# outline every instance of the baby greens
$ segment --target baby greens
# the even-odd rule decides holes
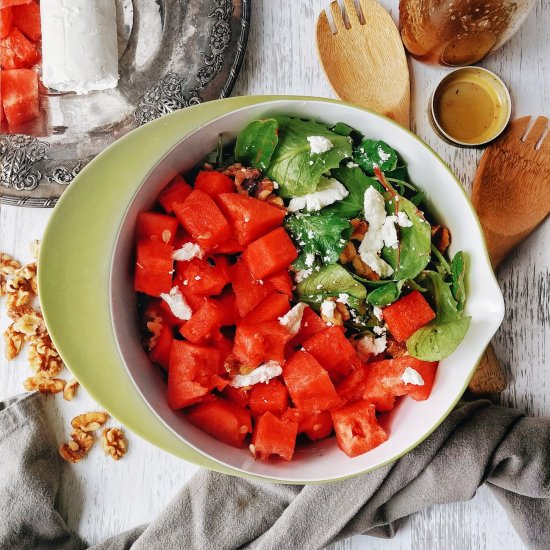
[[[397,167],[397,156],[396,151],[383,141],[378,141],[367,139],[360,144],[358,148],[354,150],[353,157],[355,162],[369,175],[374,175],[374,166],[378,166],[383,172],[391,172]]]
[[[279,124],[276,119],[270,118],[271,119],[256,120],[252,122],[238,135],[235,147],[235,159],[246,166],[251,166],[262,171],[268,170],[267,169],[278,142],[278,136]]]

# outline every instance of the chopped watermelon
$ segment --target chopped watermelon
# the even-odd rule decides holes
[[[31,2],[31,0],[0,0],[0,9],[6,8],[11,6],[15,6],[25,4],[27,4]]]
[[[0,86],[2,93],[2,101],[4,114],[10,126],[16,127],[37,117],[40,115],[38,93],[38,80],[35,72],[27,69],[15,69],[6,71],[0,71]]]
[[[13,21],[13,8],[6,8],[0,9],[0,40],[8,36],[12,29]]]
[[[169,366],[171,350],[172,344],[174,340],[171,326],[167,323],[163,323],[157,340],[149,353],[149,357],[153,362],[158,364],[167,371]]]
[[[217,349],[210,347],[197,345],[184,341],[174,340],[172,345],[168,373],[168,405],[174,409],[180,409],[201,401],[202,397],[215,388],[222,389],[229,382],[223,380],[219,375],[222,367],[220,353]]]
[[[312,355],[305,351],[298,351],[283,365],[283,377],[292,400],[294,404],[303,414],[308,415],[320,411],[330,409],[339,405],[341,401],[327,372],[315,359]]]
[[[173,247],[162,242],[149,240],[145,240],[137,242],[136,266],[134,282],[134,287],[136,291],[145,293],[151,296],[160,297],[160,293],[169,293],[172,287],[172,280],[173,262],[172,257],[173,251]]]
[[[327,437],[332,433],[333,427],[332,418],[330,412],[325,410],[308,416],[300,420],[298,431],[299,433],[303,433],[312,441],[316,441]]]
[[[260,282],[253,277],[245,263],[240,259],[229,269],[233,290],[236,297],[236,306],[240,316],[244,317],[270,294],[270,290],[264,281]]]
[[[136,237],[138,240],[147,239],[157,240],[169,244],[173,246],[178,226],[178,221],[175,217],[155,212],[140,212],[137,217],[136,232]]]
[[[360,401],[331,412],[338,445],[348,456],[355,457],[375,448],[387,440],[388,436],[384,430],[378,423],[375,413],[375,406],[365,401]]]
[[[269,295],[242,319],[242,323],[256,324],[271,321],[276,321],[280,317],[286,314],[290,309],[290,302],[288,296],[275,292],[273,292]]]
[[[308,306],[304,310],[304,311],[299,332],[295,336],[290,343],[293,347],[297,347],[310,337],[327,329],[327,325],[315,311]]]
[[[280,364],[284,363],[284,352],[285,346],[290,336],[287,330],[276,321],[272,321],[253,325],[243,324],[237,325],[234,344],[233,353],[239,361],[248,366],[252,367],[256,367],[264,362],[270,361],[274,361]]]
[[[351,402],[356,401],[362,398],[367,382],[369,371],[368,367],[359,361],[357,361],[353,366],[348,376],[336,385],[336,390],[341,399],[347,402]],[[392,400],[390,408],[394,407]]]
[[[250,413],[245,409],[239,406],[233,402],[222,398],[218,398],[209,402],[196,405],[186,412],[187,419],[194,425],[213,437],[223,442],[238,448],[242,447],[247,434],[252,432],[252,427]]]
[[[219,308],[219,314],[220,326],[228,326],[235,325],[239,318],[239,316],[236,307],[236,300],[235,295],[229,287],[217,298],[211,298],[211,301],[217,304]]]
[[[241,252],[244,250],[244,246],[240,245],[235,236],[232,236],[216,247],[216,253],[223,254],[236,254]]]
[[[18,28],[13,27],[10,33],[5,38],[0,41],[0,64],[2,68],[7,70],[14,69],[31,68],[39,61],[40,57],[36,46],[25,37]]]
[[[263,279],[265,285],[268,285],[271,289],[275,290],[280,293],[285,294],[291,298],[293,297],[293,286],[288,269],[285,268]]]
[[[280,458],[286,461],[292,460],[294,452],[298,427],[298,423],[285,421],[278,418],[270,412],[266,412],[260,417],[255,426],[252,438],[252,444],[251,449],[255,457],[265,461],[274,458]]]
[[[190,320],[185,323],[180,330],[180,334],[188,340],[194,343],[200,343],[212,338],[218,332],[221,325],[221,314],[220,307],[212,301],[206,301],[192,316]]]
[[[228,385],[223,389],[222,394],[226,398],[242,407],[248,407],[250,399],[250,390],[246,388],[237,388]]]
[[[232,226],[238,242],[242,245],[246,245],[259,238],[282,224],[285,216],[285,211],[250,196],[233,193],[225,193],[218,196],[218,203],[227,219]]]
[[[193,190],[183,203],[173,203],[174,212],[180,222],[188,232],[205,251],[210,251],[226,240],[231,236],[231,229],[227,221],[216,204],[210,196],[202,191],[198,190]]]
[[[41,27],[40,8],[36,1],[32,0],[28,3],[20,4],[13,7],[14,24],[27,38],[36,43],[41,37]]]
[[[213,256],[206,259],[195,258],[190,261],[182,262],[176,262],[176,272],[181,282],[181,287],[183,295],[211,296],[220,294],[226,285],[230,282],[229,268],[228,259],[224,256]]]
[[[192,189],[180,175],[177,175],[161,192],[158,197],[158,200],[164,210],[168,213],[174,212],[173,203],[183,203],[187,197],[191,194]]]
[[[416,290],[401,298],[383,310],[383,318],[387,325],[389,330],[396,340],[400,342],[406,341],[411,335],[436,317],[435,313],[420,292]]]
[[[195,189],[200,190],[210,195],[215,201],[221,193],[230,193],[235,192],[235,186],[233,180],[229,177],[217,171],[200,171],[197,175],[194,186]]]
[[[249,404],[251,413],[255,417],[261,416],[268,411],[277,416],[282,415],[288,407],[289,403],[289,396],[288,391],[283,383],[277,379],[272,379],[266,384],[260,383],[253,386],[250,392]]]
[[[281,270],[288,267],[298,256],[296,249],[284,228],[281,227],[274,230],[248,245],[242,255],[242,257],[254,277],[260,280]]]
[[[332,326],[311,336],[303,342],[303,346],[321,365],[329,374],[332,380],[336,382],[342,379],[349,373],[351,366],[357,357],[355,349],[347,339],[341,327],[337,326]]]

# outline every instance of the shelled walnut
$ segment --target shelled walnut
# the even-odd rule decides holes
[[[106,454],[112,457],[116,462],[125,455],[127,451],[127,443],[121,428],[105,428],[102,433],[101,442],[103,448]]]
[[[73,463],[79,462],[90,450],[94,442],[94,438],[92,434],[83,431],[79,429],[75,429],[71,434],[71,439],[66,443],[60,446],[59,453],[64,460]]]
[[[90,432],[95,431],[105,424],[109,418],[109,416],[106,412],[94,411],[95,412],[90,412],[79,415],[73,418],[71,422],[72,428],[79,429],[85,432]]]

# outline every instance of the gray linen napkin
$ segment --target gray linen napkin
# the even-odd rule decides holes
[[[237,549],[319,549],[337,540],[361,533],[379,537],[392,537],[406,517],[430,505],[471,499],[479,485],[486,482],[502,505],[523,541],[531,548],[550,549],[550,420],[524,417],[520,412],[492,405],[489,401],[481,400],[462,405],[422,444],[394,464],[350,480],[317,486],[289,486],[254,482],[201,470],[181,491],[160,516],[149,524],[118,535],[92,548],[99,550]],[[52,436],[43,419],[42,396],[30,394],[0,404],[0,548],[21,550],[51,548],[67,550],[86,547],[65,526],[54,505],[59,483],[60,463]]]

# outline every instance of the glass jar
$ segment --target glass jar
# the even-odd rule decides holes
[[[473,64],[501,46],[512,36],[524,21],[535,0],[400,0],[400,31],[405,46],[412,56],[423,62],[452,66],[460,66]]]

